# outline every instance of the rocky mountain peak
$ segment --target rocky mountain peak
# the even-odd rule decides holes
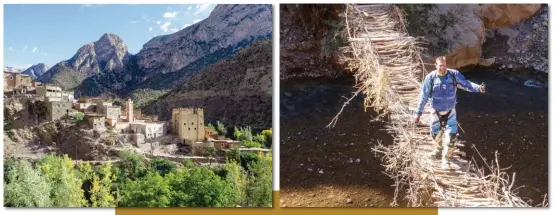
[[[46,64],[42,63],[38,63],[38,64],[33,65],[28,68],[21,73],[26,74],[30,76],[32,80],[37,80],[43,74],[47,72],[49,68]]]
[[[69,67],[81,73],[88,75],[94,74],[103,71],[110,71],[122,68],[125,64],[129,57],[127,46],[120,37],[114,34],[110,34],[106,33],[101,36],[99,40],[82,46],[72,58],[67,63]]]
[[[138,65],[140,69],[151,75],[154,75],[159,72],[164,74],[178,70],[206,55],[247,40],[251,41],[260,38],[267,38],[271,36],[272,28],[272,5],[252,5],[242,4],[236,5],[226,4],[224,5],[217,5],[208,18],[173,34],[154,38],[144,45],[142,49],[137,55],[139,60]]]

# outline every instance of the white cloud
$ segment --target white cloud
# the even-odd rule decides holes
[[[174,11],[175,12],[165,12],[163,15],[164,18],[172,18],[176,16],[178,12]]]
[[[9,51],[13,51],[13,47],[9,47]]]
[[[187,9],[188,11],[192,9],[192,6],[189,6]]]
[[[36,52],[38,48],[37,47],[33,47],[32,52],[35,53]]]
[[[43,53],[40,53],[40,55],[45,56],[49,55],[45,52],[41,52]]]
[[[24,46],[22,50],[24,52],[28,50],[28,46]]]
[[[160,28],[163,32],[167,32],[168,31],[168,27],[172,24],[169,22],[167,22],[163,24],[160,26]]]
[[[173,28],[171,29],[170,30],[170,31],[175,32],[179,31],[178,30],[177,28]]]
[[[198,19],[195,19],[197,20],[193,20],[193,24],[197,23],[198,22],[202,20]]]
[[[157,21],[156,24],[160,25],[161,23],[161,21]]]
[[[137,24],[139,22],[137,21],[133,21],[135,20],[129,22],[132,24]]]
[[[209,4],[201,4],[196,6],[196,10],[195,14],[199,14],[203,12],[209,7],[212,5]]]
[[[192,25],[190,24],[186,24],[182,27],[185,28],[186,28]]]
[[[151,27],[150,26],[149,31],[152,31],[154,29]]]

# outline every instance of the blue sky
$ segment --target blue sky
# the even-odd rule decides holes
[[[156,5],[152,4],[118,5],[83,5],[51,4],[19,5],[4,5],[4,66],[10,66],[24,69],[33,64],[44,63],[51,67],[60,61],[70,59],[82,45],[98,40],[105,33],[112,33],[120,36],[127,46],[130,53],[135,54],[139,52],[143,45],[155,36],[170,34],[180,30],[185,27],[208,17],[215,6],[210,4],[194,5]]]

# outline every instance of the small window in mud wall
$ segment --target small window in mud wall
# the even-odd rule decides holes
[[[194,125],[194,122],[192,122],[191,125]]]
[[[190,128],[187,129],[190,130]]]
[[[196,128],[193,129],[196,130]]]
[[[9,79],[12,80],[13,80],[13,76],[10,76]]]

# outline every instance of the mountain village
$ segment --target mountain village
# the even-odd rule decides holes
[[[73,120],[83,124],[89,129],[100,134],[110,132],[118,136],[119,143],[129,142],[139,150],[149,155],[179,161],[185,158],[189,158],[195,161],[203,161],[208,150],[212,148],[222,157],[230,150],[234,148],[246,152],[268,153],[270,149],[258,148],[244,148],[241,141],[234,140],[219,135],[205,124],[203,108],[186,107],[180,108],[173,108],[171,121],[160,121],[156,115],[148,115],[142,114],[140,109],[135,109],[132,100],[128,99],[123,108],[115,102],[110,102],[98,97],[83,97],[76,99],[73,91],[65,91],[59,86],[47,84],[34,80],[28,75],[4,70],[4,96],[5,102],[16,101],[20,103],[34,102],[38,101],[45,105],[46,112],[44,121]],[[177,146],[180,155],[187,156],[178,156],[167,153],[153,154],[153,147],[160,146],[161,142],[173,144]],[[26,118],[35,122],[28,121],[23,124],[38,124],[37,120],[29,116],[21,116],[23,122]]]

